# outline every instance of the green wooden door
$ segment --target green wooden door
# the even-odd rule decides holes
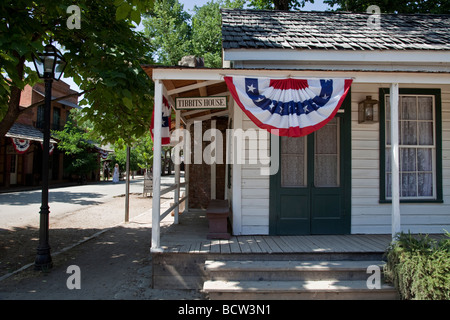
[[[270,206],[270,233],[276,235],[335,234],[346,234],[350,232],[350,176],[349,153],[350,143],[348,127],[343,113],[338,115],[325,126],[316,132],[305,137],[296,138],[284,137],[274,137],[280,140],[280,151],[278,155],[280,167],[277,174],[271,176]]]

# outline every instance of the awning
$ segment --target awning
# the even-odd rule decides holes
[[[17,139],[27,140],[34,141],[43,142],[43,133],[34,127],[30,125],[27,125],[19,123],[14,123],[5,136],[6,137]],[[53,144],[57,143],[57,141],[53,139],[50,139],[50,143],[54,143]]]
[[[57,103],[64,104],[62,105],[68,106],[73,108],[82,109],[79,105],[69,101],[65,100],[58,100]],[[43,97],[45,97],[45,94],[42,92],[41,92],[35,88],[33,88],[33,91],[37,93]],[[52,100],[58,99],[58,97],[52,96],[51,99]]]

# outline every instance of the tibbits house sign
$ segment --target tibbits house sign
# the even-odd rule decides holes
[[[227,106],[227,97],[191,97],[187,98],[176,98],[176,109],[179,110],[208,109],[225,109]]]

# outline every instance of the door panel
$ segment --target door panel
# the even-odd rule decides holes
[[[343,117],[337,116],[324,127],[314,133],[314,183],[311,188],[311,234],[338,234],[343,233],[341,223],[345,210],[343,198],[344,196],[344,188],[341,183],[340,178],[343,173],[342,161],[341,142],[342,133],[341,135]]]
[[[314,187],[339,187],[340,183],[340,170],[339,166],[340,162],[340,145],[339,141],[340,135],[340,117],[335,117],[324,127],[314,133]]]
[[[280,198],[280,206],[279,229],[283,230],[283,234],[289,235],[304,234],[308,234],[310,231],[310,205],[309,196],[301,195],[282,195]]]
[[[307,181],[307,176],[306,141],[306,137],[302,137],[294,139],[286,137],[281,137],[281,187],[306,187]]]

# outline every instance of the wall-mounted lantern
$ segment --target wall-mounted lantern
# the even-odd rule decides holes
[[[366,99],[358,103],[358,122],[361,123],[374,123],[378,122],[378,109],[379,101],[375,100],[373,100],[371,96],[366,96]]]

